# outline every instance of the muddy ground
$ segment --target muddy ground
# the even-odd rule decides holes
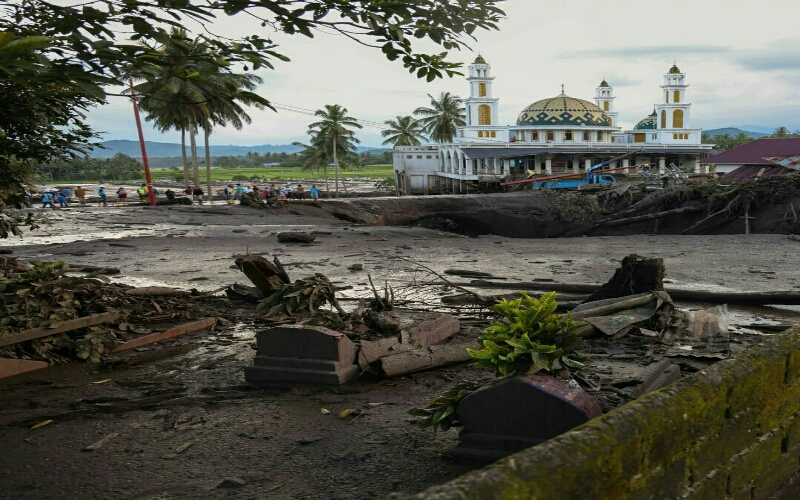
[[[0,498],[374,498],[395,491],[415,492],[468,471],[472,466],[453,462],[444,454],[456,441],[456,432],[434,434],[410,425],[406,410],[449,388],[456,380],[486,377],[487,373],[464,364],[389,381],[360,380],[343,387],[308,386],[254,391],[245,385],[242,368],[254,358],[253,337],[259,324],[243,323],[222,331],[197,334],[132,354],[128,364],[109,367],[80,364],[49,368],[0,383]],[[414,261],[440,272],[450,268],[484,271],[510,282],[548,279],[568,283],[601,282],[610,277],[620,260],[629,253],[665,257],[668,281],[677,287],[717,290],[759,291],[800,289],[798,243],[780,235],[636,236],[530,240],[488,236],[473,238],[422,228],[355,225],[330,216],[330,210],[292,206],[272,212],[236,206],[77,208],[48,212],[52,223],[20,240],[0,242],[22,260],[66,260],[69,264],[118,267],[123,273],[112,279],[135,285],[163,285],[208,291],[246,278],[233,267],[232,255],[245,252],[277,254],[293,278],[322,271],[339,286],[352,286],[341,295],[353,298],[368,296],[367,273],[395,287],[402,299],[436,305],[446,286],[408,286],[430,282],[431,276],[416,267]],[[765,320],[796,323],[798,308],[751,308],[734,310],[735,323]],[[315,231],[318,241],[309,245],[277,243],[276,232],[287,230]],[[339,419],[336,414],[344,408],[361,409],[364,414],[354,419]],[[217,488],[224,479],[236,477],[247,483],[233,489]],[[99,450],[81,451],[85,447],[115,433]],[[55,422],[33,431],[31,425],[55,416]],[[461,335],[478,336],[478,330],[470,325]],[[363,264],[364,271],[348,271],[351,264]]]

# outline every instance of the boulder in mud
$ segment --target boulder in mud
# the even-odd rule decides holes
[[[278,241],[282,243],[312,243],[317,238],[313,235],[305,232],[283,232],[277,234]]]

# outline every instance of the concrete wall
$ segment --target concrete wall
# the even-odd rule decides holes
[[[679,498],[709,499],[724,498],[761,499],[779,493],[782,498],[798,498],[797,485],[787,483],[800,472],[800,326],[767,341],[762,347],[754,348],[682,380],[670,387],[643,397],[546,443],[517,454],[487,468],[473,472],[413,497],[428,500],[464,499]]]

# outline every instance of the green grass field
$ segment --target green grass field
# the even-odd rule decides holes
[[[314,180],[324,180],[323,172],[304,172],[298,167],[270,167],[224,168],[211,167],[212,181],[230,181],[236,176],[244,176],[248,179],[255,175],[260,179],[269,180],[301,179]],[[371,165],[357,169],[340,170],[340,177],[360,177],[380,179],[393,176],[392,165]],[[182,178],[183,173],[182,169],[177,171],[166,169],[151,169],[153,180]],[[205,183],[206,175],[205,168],[201,167],[200,178]],[[334,174],[333,169],[329,167],[328,174],[332,180]]]

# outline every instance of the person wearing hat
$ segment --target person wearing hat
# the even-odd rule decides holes
[[[103,206],[107,206],[107,196],[104,185],[100,185],[98,189],[98,195],[100,198]]]

